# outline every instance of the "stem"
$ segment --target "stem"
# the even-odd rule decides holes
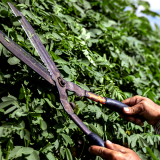
[[[85,140],[83,146],[83,147],[80,155],[78,159],[80,159],[80,157],[81,157],[84,150],[85,144]]]
[[[147,150],[150,155],[153,159],[154,160],[158,160],[152,151],[149,147],[146,147]]]
[[[150,88],[145,92],[144,93],[142,96],[144,97],[148,92],[148,90],[149,92],[151,88]]]
[[[27,119],[28,119],[31,132],[32,136],[33,135],[32,137],[35,141],[35,135],[33,131],[33,129],[31,125],[31,120],[29,116],[30,115],[27,115]]]

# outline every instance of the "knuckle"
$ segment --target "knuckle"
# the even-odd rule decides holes
[[[101,147],[99,150],[99,155],[103,157],[104,153],[104,147]]]
[[[92,154],[93,150],[93,146],[92,145],[89,149],[89,150]]]
[[[147,105],[146,101],[142,101],[140,104],[141,111],[143,112],[145,109],[146,104]]]
[[[138,95],[134,96],[134,97],[138,99],[139,98],[141,98],[141,96]]]
[[[131,110],[133,114],[135,111],[135,107],[132,107]]]
[[[133,158],[133,153],[128,153],[124,160],[129,160]]]
[[[112,157],[113,159],[114,160],[120,160],[122,158],[122,154],[121,153],[117,153],[111,156],[114,156]]]
[[[142,105],[146,105],[146,101],[142,101],[141,103]]]

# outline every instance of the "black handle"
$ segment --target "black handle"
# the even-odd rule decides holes
[[[131,107],[119,101],[108,98],[106,98],[106,103],[105,104],[107,107],[108,108],[114,111],[121,113],[123,113],[123,108],[126,107]]]
[[[104,141],[97,135],[89,130],[85,125],[79,118],[76,114],[72,113],[74,114],[70,114],[71,119],[78,125],[83,132],[87,135],[87,139],[88,139],[91,145],[95,145],[105,147],[105,141]]]
[[[87,136],[87,137],[91,145],[95,145],[99,146],[106,147],[105,145],[105,141],[104,141],[96,134],[92,132],[88,135]]]

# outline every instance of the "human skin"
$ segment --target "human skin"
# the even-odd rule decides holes
[[[151,100],[148,98],[140,96],[139,97],[138,95],[131,98],[129,98],[123,101],[122,102],[132,107],[123,108],[123,110],[124,114],[120,116],[122,117],[126,120],[131,122],[135,124],[143,126],[143,122],[138,118],[134,118],[134,116],[132,116],[137,114],[141,116],[151,125],[155,125],[160,119],[160,106],[156,104]]]
[[[148,98],[140,96],[138,96],[138,95],[131,98],[129,98],[123,101],[122,102],[132,107],[129,107],[123,108],[123,113],[125,114],[120,114],[120,116],[126,120],[131,122],[135,124],[143,126],[143,121],[139,118],[135,118],[134,115],[139,115],[143,117],[150,125],[155,125],[160,119],[160,106],[156,104],[151,100]],[[90,153],[101,156],[103,158],[106,160],[140,160],[140,159],[137,154],[133,151],[129,149],[119,145],[113,143],[109,141],[106,141],[106,147],[92,146],[89,149]]]
[[[105,143],[106,147],[92,146],[89,148],[89,152],[96,155],[100,156],[106,160],[141,160],[137,154],[133,151],[129,149],[113,143],[109,141],[106,141]]]

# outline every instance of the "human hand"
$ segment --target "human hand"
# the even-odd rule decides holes
[[[98,146],[92,146],[89,148],[89,152],[96,155],[100,156],[106,160],[141,160],[137,154],[133,151],[129,149],[119,145],[113,143],[109,141],[106,141],[105,143],[107,148]]]
[[[150,125],[155,125],[160,119],[160,106],[156,104],[151,100],[148,98],[140,96],[138,96],[138,95],[131,98],[129,98],[123,101],[122,102],[132,107],[129,107],[123,108],[123,112],[126,114],[120,114],[120,116],[124,118],[126,120],[131,122],[142,126],[143,125],[143,121],[142,123],[141,119],[131,116],[137,114],[143,116]],[[126,115],[131,115],[129,116],[124,116]]]

